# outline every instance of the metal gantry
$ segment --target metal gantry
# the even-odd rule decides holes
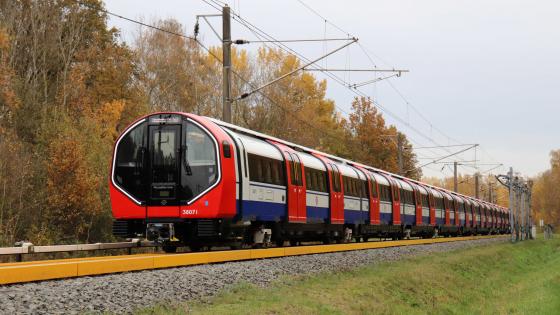
[[[510,167],[510,169],[507,175],[499,175],[495,177],[500,183],[509,189],[509,215],[510,221],[511,241],[514,242],[529,239],[532,237],[531,232],[532,225],[531,206],[531,193],[532,183],[530,180],[526,180],[514,173],[513,168]]]

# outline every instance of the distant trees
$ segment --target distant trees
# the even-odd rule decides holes
[[[546,224],[552,224],[557,227],[560,226],[560,150],[554,150],[550,152],[550,168],[535,178],[533,183],[532,196],[532,207],[535,224],[542,218]]]
[[[120,131],[139,115],[158,110],[182,111],[221,118],[221,49],[212,46],[209,53],[192,40],[141,27],[131,47],[120,42],[118,30],[107,27],[107,16],[97,9],[104,7],[100,0],[43,0],[35,1],[0,1],[0,247],[25,238],[37,244],[84,241],[102,241],[111,239],[111,216],[107,185],[109,165],[113,144]],[[393,126],[388,126],[369,99],[358,98],[353,101],[351,115],[345,119],[337,110],[334,101],[326,97],[327,83],[306,72],[299,72],[233,104],[233,120],[236,124],[311,147],[395,172],[397,168],[397,148],[391,137],[401,133]],[[232,55],[234,73],[232,95],[236,97],[252,89],[247,82],[259,86],[300,66],[301,60],[280,50],[263,48],[254,54],[234,49]],[[404,150],[404,169],[409,171],[408,175],[418,179],[421,173],[415,168],[416,160],[411,150]],[[183,33],[183,26],[174,19],[154,21],[158,27],[177,33]],[[402,133],[406,149],[411,146]]]
[[[344,121],[343,124],[348,133],[349,145],[349,154],[352,158],[365,164],[369,165],[395,173],[399,173],[398,160],[398,138],[401,138],[403,149],[403,160],[402,175],[415,179],[419,179],[422,173],[420,169],[416,168],[416,157],[412,150],[412,146],[408,141],[405,135],[401,133],[393,126],[386,126],[384,118],[374,105],[371,99],[362,97],[354,99],[352,106],[352,112],[349,116],[348,121]]]
[[[509,196],[507,188],[500,184],[493,175],[480,175],[479,182],[479,197],[483,200],[490,201],[490,196],[494,203],[508,208]],[[458,173],[458,192],[465,195],[474,197],[476,196],[475,187],[475,179],[473,175],[467,175]],[[422,181],[427,183],[453,191],[454,187],[454,178],[452,177],[440,178],[428,177],[426,178],[422,178]]]

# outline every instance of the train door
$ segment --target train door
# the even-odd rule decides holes
[[[463,205],[463,210],[465,214],[465,227],[471,227],[470,216],[470,207],[467,201],[465,199]]]
[[[180,173],[181,139],[181,130],[180,119],[176,124],[166,123],[166,119],[162,118],[152,125],[152,118],[148,127],[148,171],[147,186],[148,196],[146,217],[175,217],[179,216],[180,192]]]
[[[329,163],[330,170],[331,184],[331,195],[330,199],[331,213],[331,223],[344,223],[344,197],[342,183],[341,175],[339,170],[337,166],[333,163]]]
[[[303,185],[302,167],[300,161],[296,156],[286,150],[282,152],[286,161],[287,185],[287,200],[288,218],[288,222],[306,222],[305,204],[306,202],[305,195],[305,191]],[[304,218],[300,217],[303,212]],[[302,201],[303,203],[303,207],[301,207]],[[301,196],[303,190],[303,197]]]
[[[291,223],[305,223],[307,218],[306,209],[306,197],[305,182],[303,170],[304,166],[294,150],[282,144],[269,140],[268,142],[277,147],[280,151],[285,161],[287,196],[287,221]]]
[[[455,223],[454,221],[455,226],[460,226],[461,224],[461,220],[460,216],[461,216],[459,208],[459,204],[456,199],[452,197],[453,199],[453,211],[455,211]]]
[[[401,223],[401,206],[400,208],[401,202],[399,188],[398,184],[391,178],[387,177],[391,185],[391,197],[393,204],[393,225],[400,225]]]
[[[333,162],[327,158],[319,154],[313,153],[313,155],[319,159],[324,164],[327,171],[327,177],[329,193],[329,216],[331,224],[344,224],[344,199],[342,191],[341,177],[340,172]]]
[[[293,178],[297,179],[296,182],[292,181],[292,184],[297,186],[297,217],[299,222],[307,222],[306,195],[306,186],[304,172],[304,166],[299,157],[297,153],[291,153],[293,164],[293,168],[295,175]]]
[[[445,211],[445,226],[449,226],[450,224],[450,204],[450,200],[444,194],[443,199]]]
[[[417,185],[413,184],[410,185],[413,187],[414,193],[415,213],[416,218],[415,221],[415,225],[418,226],[424,225],[422,223],[423,216],[422,218],[422,199],[421,193]]]
[[[369,197],[370,207],[370,224],[375,225],[380,225],[380,196],[377,182],[374,176],[365,170],[365,172],[368,178]]]
[[[435,201],[433,193],[430,188],[426,188],[427,192],[428,190],[429,211],[430,221],[430,225],[435,226],[436,224],[436,218]]]

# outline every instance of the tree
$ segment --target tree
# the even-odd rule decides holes
[[[356,160],[365,164],[392,172],[397,174],[399,169],[398,162],[398,137],[403,143],[403,173],[402,175],[417,179],[421,176],[421,170],[416,168],[416,157],[412,150],[412,147],[404,134],[399,132],[394,126],[386,126],[384,118],[374,105],[371,99],[363,97],[356,97],[352,103],[352,112],[349,116],[348,121],[344,124],[347,130],[350,155]]]
[[[111,240],[111,215],[107,184],[109,164],[114,143],[122,129],[140,115],[159,110],[192,112],[218,118],[222,117],[222,52],[220,47],[202,49],[196,41],[148,28],[140,28],[132,48],[121,42],[119,30],[108,27],[101,0],[0,1],[0,230],[0,244],[9,244],[16,240],[28,239],[35,244]],[[374,108],[360,100],[366,107],[347,122],[336,109],[335,102],[326,97],[327,83],[306,72],[298,72],[244,99],[237,99],[243,94],[299,67],[302,63],[297,57],[277,49],[261,49],[254,55],[232,48],[233,123],[320,150],[363,162],[373,161],[394,171],[396,156],[395,145],[386,139],[372,139],[368,125],[371,114],[383,134],[398,135],[396,127],[386,127],[380,113],[370,113]],[[154,21],[157,27],[184,35],[183,26],[174,19]],[[415,162],[413,154],[405,153],[405,166],[412,169]],[[361,140],[370,141],[357,149],[354,144]]]
[[[532,180],[534,183],[532,189],[532,209],[534,214],[533,216],[535,221],[542,219],[548,224],[552,224],[556,226],[560,225],[560,150],[554,150],[550,152],[550,168]]]

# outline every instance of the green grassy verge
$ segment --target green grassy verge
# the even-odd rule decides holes
[[[407,259],[401,261],[367,266],[355,270],[309,276],[287,277],[266,288],[262,288],[248,284],[242,284],[207,301],[171,306],[159,306],[139,311],[139,314],[347,314],[560,314],[560,239],[548,240],[539,240],[523,242],[518,244],[497,244]]]

